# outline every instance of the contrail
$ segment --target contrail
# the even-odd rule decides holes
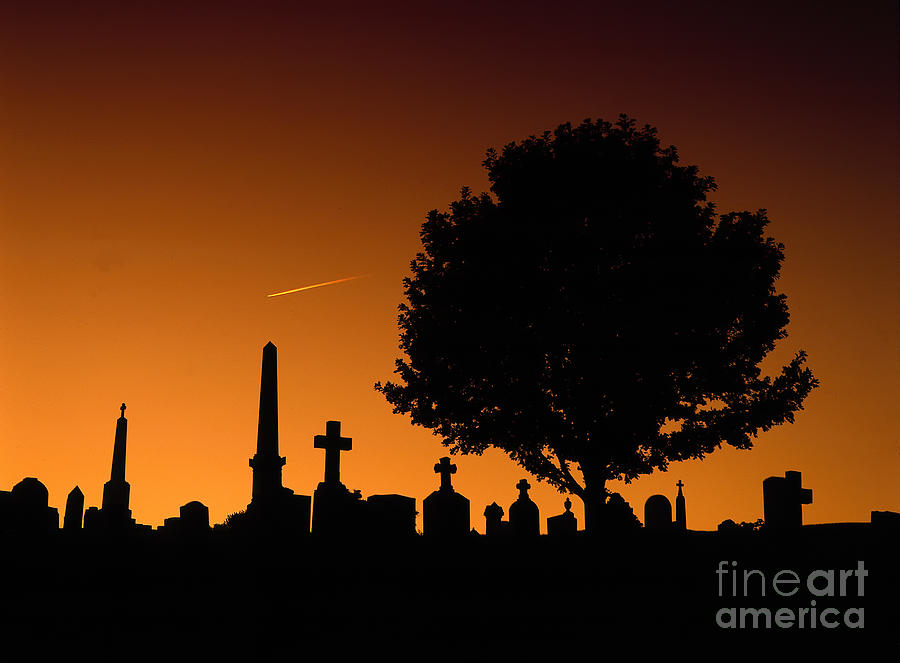
[[[272,294],[268,294],[267,297],[274,297],[293,293],[311,289],[340,283],[366,277],[371,275],[367,274],[366,275],[362,275],[344,278],[315,284]]]

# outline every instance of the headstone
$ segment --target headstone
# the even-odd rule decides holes
[[[435,491],[423,500],[423,532],[425,536],[449,537],[464,536],[470,533],[470,505],[469,500],[454,490],[451,483],[451,475],[456,472],[456,465],[450,463],[450,457],[442,457],[434,467],[434,472],[441,475],[441,485],[439,490]]]
[[[872,510],[870,517],[870,522],[874,527],[896,529],[900,530],[900,513],[889,511],[882,511]]]
[[[365,502],[368,521],[368,528],[371,534],[391,538],[404,538],[416,535],[416,502],[415,498],[394,494],[387,495],[370,495]]]
[[[12,488],[9,500],[12,512],[12,522],[13,528],[23,532],[34,533],[45,533],[59,529],[59,520],[58,509],[48,506],[49,494],[46,487],[37,479],[33,477],[26,477]]]
[[[103,519],[99,507],[93,506],[85,510],[83,518],[83,529],[87,531],[100,531],[103,527]]]
[[[316,535],[345,535],[358,532],[362,524],[363,511],[365,507],[360,494],[350,492],[340,480],[340,452],[352,450],[352,438],[341,436],[341,421],[326,421],[326,435],[315,435],[313,447],[325,450],[325,467],[324,480],[319,483],[314,493],[312,521],[312,532]]]
[[[340,436],[341,421],[326,421],[326,435],[315,435],[314,440],[314,448],[325,449],[325,468],[324,483],[340,483],[340,451],[348,451],[352,449],[352,438]]]
[[[529,498],[527,490],[532,486],[523,478],[516,485],[519,491],[519,495],[516,501],[510,506],[509,513],[510,530],[515,537],[539,537],[539,507]]]
[[[549,537],[571,537],[575,535],[577,531],[577,519],[571,511],[572,501],[567,497],[564,503],[565,510],[563,514],[547,518],[547,532]]]
[[[485,532],[487,536],[497,536],[505,533],[505,527],[508,523],[501,522],[505,511],[495,502],[494,501],[484,509],[485,523]]]
[[[648,498],[645,504],[644,517],[644,525],[646,529],[655,531],[668,530],[672,529],[672,508],[669,499],[663,495],[656,494]]]
[[[680,478],[676,484],[678,488],[678,494],[676,498],[676,505],[675,528],[681,530],[686,530],[686,516],[685,499],[682,490],[684,485]]]
[[[78,485],[68,494],[64,517],[64,529],[70,531],[81,530],[84,505],[84,496]]]
[[[209,512],[208,507],[198,501],[191,501],[180,507],[180,519],[182,527],[186,530],[197,531],[204,531],[209,529]]]
[[[767,528],[777,530],[792,529],[802,527],[802,505],[812,503],[812,490],[801,488],[801,473],[797,471],[786,471],[784,477],[768,477],[763,482],[764,504],[764,519]]]
[[[168,536],[175,536],[193,538],[210,533],[208,508],[199,501],[191,501],[182,506],[178,517],[165,518],[163,526],[157,529]]]
[[[5,532],[13,527],[13,512],[10,491],[4,491],[0,490],[0,537]]]

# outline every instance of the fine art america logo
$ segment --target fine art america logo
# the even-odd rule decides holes
[[[718,577],[718,594],[720,598],[776,600],[781,597],[797,602],[809,595],[808,605],[792,607],[723,607],[716,612],[716,622],[719,627],[735,629],[758,628],[792,628],[807,629],[820,628],[833,629],[841,626],[855,629],[864,627],[864,607],[838,608],[831,604],[834,599],[843,597],[860,598],[864,596],[865,579],[868,574],[863,561],[859,561],[856,569],[814,570],[804,577],[792,570],[787,569],[776,571],[769,580],[763,571],[754,569],[738,569],[736,561],[720,561],[716,573]]]

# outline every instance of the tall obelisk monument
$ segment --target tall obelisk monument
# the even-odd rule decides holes
[[[269,341],[263,350],[259,408],[258,434],[256,454],[250,459],[249,464],[253,471],[252,498],[250,508],[275,502],[286,494],[282,482],[282,468],[286,462],[286,458],[279,455],[278,442],[277,356],[277,347]]]
[[[121,414],[117,422],[110,480],[104,484],[102,503],[102,510],[109,516],[114,517],[127,515],[130,519],[129,499],[130,495],[130,486],[125,478],[127,420],[124,414],[126,406],[123,402],[120,408]]]

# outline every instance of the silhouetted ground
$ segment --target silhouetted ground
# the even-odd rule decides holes
[[[376,659],[442,661],[603,660],[616,652],[644,661],[651,653],[682,652],[728,659],[755,649],[781,660],[787,651],[797,655],[827,652],[830,660],[842,649],[861,655],[878,645],[889,661],[900,651],[897,594],[900,584],[897,563],[900,540],[896,531],[851,524],[806,527],[792,535],[636,532],[627,536],[524,542],[476,537],[452,543],[416,538],[405,541],[268,540],[216,531],[208,539],[191,542],[148,537],[105,540],[57,535],[42,541],[5,540],[2,547],[3,578],[0,661],[37,660],[304,660],[316,655],[332,661]],[[716,611],[726,607],[808,608],[814,598],[819,609],[864,608],[864,628],[752,628],[725,630],[716,625]],[[802,582],[796,597],[774,596],[770,580],[778,570],[791,569],[804,579],[811,570],[855,569],[861,559],[867,571],[864,596],[858,597],[856,577],[847,579],[848,597],[812,597]],[[722,560],[765,572],[768,582],[766,597],[759,597],[757,578],[748,598],[719,597],[717,569]]]

